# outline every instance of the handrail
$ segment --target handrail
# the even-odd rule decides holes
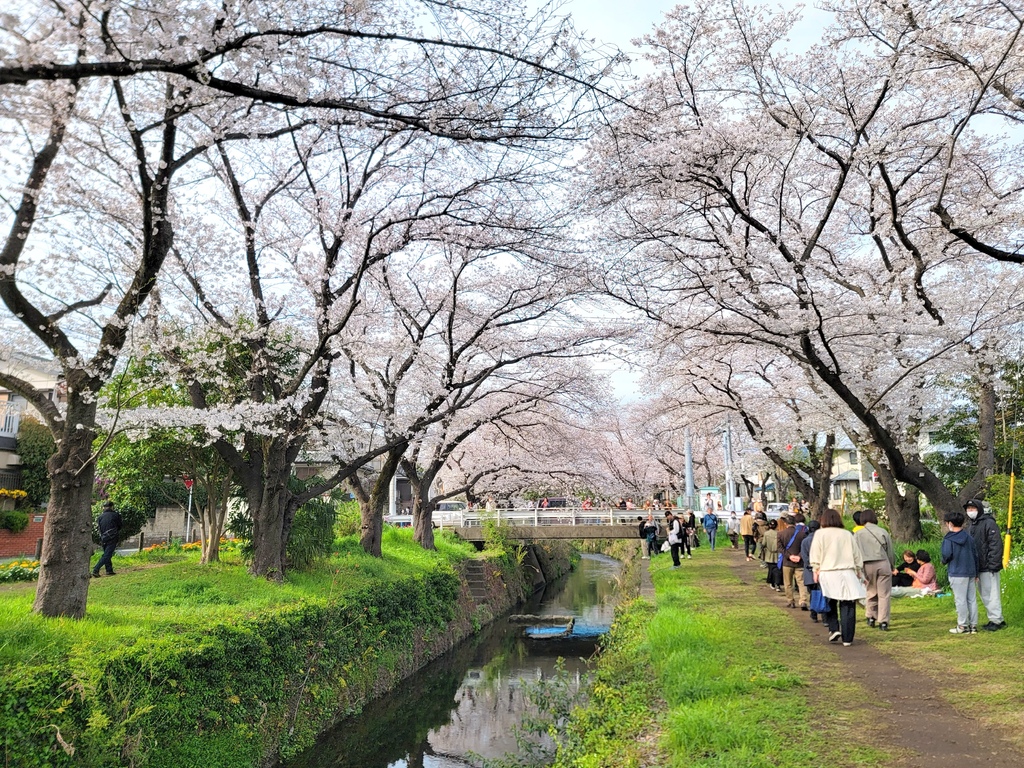
[[[499,508],[491,512],[485,510],[435,511],[431,521],[440,527],[469,527],[480,526],[488,518],[518,526],[539,527],[561,525],[612,525],[635,524],[637,516],[645,516],[646,510],[624,510],[617,507],[597,507],[587,510],[577,507],[540,508],[532,506],[516,508]],[[385,522],[401,527],[412,525],[412,515],[390,515],[385,517]]]

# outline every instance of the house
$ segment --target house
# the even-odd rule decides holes
[[[0,385],[0,488],[21,488],[20,470],[21,460],[17,453],[16,440],[21,419],[25,415],[39,416],[38,412],[21,396]],[[59,365],[55,361],[21,353],[9,355],[6,359],[0,359],[0,369],[26,381],[58,403],[64,398],[63,375]]]
[[[844,489],[848,500],[861,491],[870,492],[877,489],[877,481],[874,469],[864,454],[847,436],[839,434],[837,438],[832,460],[830,506],[837,507],[841,506]]]

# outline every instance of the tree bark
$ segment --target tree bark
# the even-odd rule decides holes
[[[64,434],[58,443],[57,452],[46,462],[51,479],[50,495],[44,529],[39,578],[32,611],[45,616],[79,619],[85,615],[90,576],[90,559],[93,551],[91,502],[95,477],[95,462],[92,455],[95,433],[94,429],[76,427],[95,424],[95,402],[85,403],[73,395],[69,405]]]
[[[380,471],[365,501],[360,498],[361,526],[360,544],[366,552],[376,557],[382,557],[383,510],[389,496],[391,481],[407,446],[403,444],[390,450],[386,455]]]
[[[286,569],[286,554],[287,534],[290,527],[287,512],[291,495],[287,489],[291,465],[272,450],[267,455],[261,484],[246,489],[248,503],[253,522],[253,558],[249,569],[251,574],[279,582],[283,580]]]

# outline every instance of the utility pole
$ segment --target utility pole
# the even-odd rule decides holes
[[[684,433],[685,481],[685,503],[687,509],[692,510],[695,508],[694,503],[695,490],[693,472],[692,449],[691,436],[689,427],[686,427]]]
[[[726,489],[727,509],[734,510],[735,508],[734,502],[735,498],[732,474],[732,455],[731,432],[731,423],[728,416],[723,434],[723,444],[725,463],[725,483]]]

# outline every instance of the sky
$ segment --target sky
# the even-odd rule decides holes
[[[633,41],[648,33],[661,22],[665,13],[680,3],[669,0],[633,0],[626,2],[619,0],[567,0],[560,10],[561,14],[571,15],[578,31],[590,38],[613,45],[629,55],[633,61],[631,68],[634,74],[644,73],[644,64],[639,60],[638,47],[633,45]],[[828,14],[814,7],[814,2],[799,3],[794,0],[761,3],[767,7],[791,10],[803,6],[803,20],[795,26],[791,36],[792,50],[804,50],[820,40],[820,32],[827,22]],[[623,403],[638,400],[637,387],[643,372],[636,369],[632,370],[622,361],[609,359],[595,365],[600,372],[607,375],[615,397]],[[544,4],[539,0],[531,0],[531,5],[538,7]]]
[[[598,40],[614,44],[626,53],[634,53],[638,51],[631,41],[647,33],[662,20],[664,14],[677,5],[689,5],[669,0],[633,0],[626,2],[619,0],[567,0],[561,12],[572,15],[578,30]],[[802,6],[804,19],[795,28],[791,39],[795,50],[802,49],[818,41],[820,31],[828,19],[828,14],[816,8],[813,1],[800,3],[795,0],[780,0],[776,2],[761,2],[765,7],[792,10]]]

